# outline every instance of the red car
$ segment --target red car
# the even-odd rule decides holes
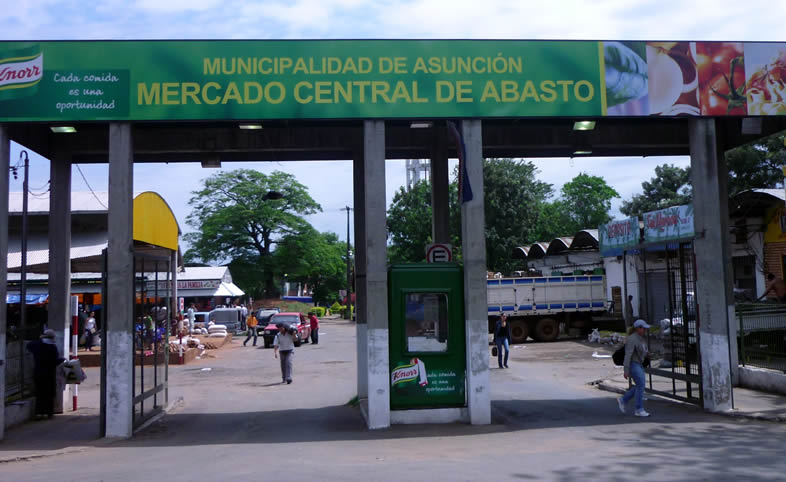
[[[295,312],[284,312],[277,313],[271,317],[269,323],[265,327],[262,335],[264,340],[264,348],[270,348],[273,344],[274,339],[278,332],[278,328],[275,326],[279,323],[292,326],[297,332],[295,343],[296,348],[303,343],[308,343],[311,330],[309,321],[303,314]]]

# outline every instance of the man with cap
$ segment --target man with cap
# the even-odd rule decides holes
[[[640,417],[648,417],[650,414],[644,410],[643,404],[645,384],[645,379],[644,362],[648,354],[645,336],[645,331],[651,327],[643,320],[639,318],[633,325],[629,334],[626,339],[625,344],[624,375],[625,379],[632,377],[634,384],[623,396],[617,400],[621,412],[626,414],[626,405],[631,399],[635,397],[635,410],[634,415]]]
[[[280,361],[282,377],[282,383],[291,384],[292,380],[293,361],[296,335],[296,330],[288,324],[277,323],[278,333],[275,338],[273,343],[274,349],[274,357],[278,359],[280,353]]]
[[[35,387],[35,412],[37,417],[43,417],[52,418],[54,411],[54,403],[56,392],[56,368],[63,361],[55,344],[55,330],[47,329],[38,341],[29,342],[26,349],[32,353],[34,360],[34,366],[33,379]]]

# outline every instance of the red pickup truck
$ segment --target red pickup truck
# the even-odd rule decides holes
[[[295,342],[296,348],[303,343],[308,343],[311,331],[310,324],[304,314],[293,312],[284,312],[275,314],[271,317],[269,323],[265,326],[262,334],[264,341],[264,347],[269,349],[272,345],[275,337],[278,333],[278,328],[275,326],[280,323],[291,326],[296,329],[297,334]]]

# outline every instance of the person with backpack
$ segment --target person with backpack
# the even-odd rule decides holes
[[[629,334],[626,339],[624,349],[624,360],[623,362],[625,379],[633,378],[634,385],[621,397],[617,399],[618,406],[622,414],[626,413],[626,405],[633,398],[635,398],[635,410],[634,415],[640,417],[647,417],[651,415],[644,410],[643,404],[645,385],[646,381],[644,368],[647,364],[648,354],[646,343],[645,332],[651,327],[643,320],[639,319],[633,325]]]
[[[510,334],[510,328],[507,322],[507,315],[503,313],[497,321],[494,332],[494,342],[497,348],[497,353],[499,368],[508,368],[509,347],[511,335]],[[504,367],[503,364],[503,348],[504,350]]]

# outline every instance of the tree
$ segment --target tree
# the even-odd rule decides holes
[[[669,164],[663,164],[655,168],[655,177],[642,183],[643,193],[634,195],[630,200],[623,201],[619,210],[628,217],[640,216],[644,213],[668,207],[690,203],[692,199],[692,190],[690,182],[690,168],[682,168]]]
[[[539,209],[537,222],[528,239],[524,240],[523,244],[530,244],[539,241],[547,241],[560,236],[564,236],[575,232],[572,228],[573,222],[568,215],[568,209],[564,202],[560,199],[555,199],[554,201],[541,203]]]
[[[564,208],[564,212],[570,222],[563,235],[570,235],[582,229],[593,229],[612,220],[609,214],[612,199],[620,197],[616,190],[609,186],[602,177],[589,175],[585,173],[581,173],[564,185],[561,190],[561,203]]]
[[[274,254],[279,271],[287,273],[288,279],[307,283],[312,290],[312,297],[316,303],[324,303],[338,299],[338,290],[346,288],[346,243],[340,241],[337,235],[331,232],[321,233],[309,226],[300,232],[289,234],[279,241]]]
[[[531,162],[511,159],[486,159],[484,164],[485,213],[486,235],[487,267],[492,271],[510,272],[516,266],[511,258],[512,249],[524,241],[532,238],[536,228],[541,206],[552,192],[552,186],[536,179],[537,168]]]
[[[729,172],[728,193],[732,196],[744,190],[759,188],[772,188],[781,183],[784,177],[782,169],[786,164],[786,149],[784,145],[785,136],[782,132],[759,140],[753,143],[741,146],[726,152],[725,158]]]
[[[389,254],[389,261],[393,263],[418,262],[425,260],[425,247],[432,242],[432,226],[431,185],[429,181],[424,180],[417,183],[408,191],[402,186],[395,194],[387,215],[388,235],[390,239]],[[451,241],[454,246],[458,246],[460,234],[460,214],[457,199],[457,185],[454,180],[449,186],[449,204],[451,235]]]
[[[321,207],[309,195],[306,187],[301,184],[290,174],[276,171],[268,175],[253,170],[239,169],[234,171],[220,172],[202,181],[202,189],[193,192],[188,204],[193,208],[186,222],[197,231],[186,234],[185,239],[193,246],[186,254],[189,261],[226,263],[231,261],[244,269],[252,269],[256,276],[264,279],[265,294],[272,297],[275,292],[274,280],[275,268],[271,255],[274,244],[283,236],[305,230],[309,225],[301,216],[321,211]],[[264,199],[269,190],[279,192],[284,196],[280,199]],[[237,273],[238,280],[248,279],[243,274]]]

